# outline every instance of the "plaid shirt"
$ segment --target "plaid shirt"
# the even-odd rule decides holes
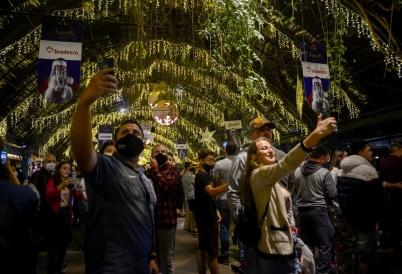
[[[165,228],[175,226],[177,221],[176,205],[177,191],[178,186],[179,182],[179,172],[177,167],[165,163],[161,166],[156,167],[152,167],[145,172],[145,174],[153,183],[154,188],[157,198],[157,202],[154,209],[155,227],[158,228]]]

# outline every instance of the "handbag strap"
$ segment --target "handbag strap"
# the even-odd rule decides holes
[[[263,217],[262,216],[262,220],[263,222],[266,216],[267,212],[270,202],[270,201],[272,197],[272,189],[271,192],[270,198],[266,206]]]

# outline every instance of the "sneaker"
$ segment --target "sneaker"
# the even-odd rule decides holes
[[[231,269],[234,273],[243,274],[243,270],[240,269],[240,266],[231,265]]]
[[[219,256],[218,259],[218,263],[221,264],[225,265],[229,265],[229,263],[228,256]]]

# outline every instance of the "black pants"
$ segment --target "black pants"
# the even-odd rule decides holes
[[[316,267],[316,273],[319,274],[329,273],[331,265],[332,249],[332,239],[334,235],[334,229],[329,216],[327,208],[309,208],[305,209],[299,208],[299,221],[300,237],[303,241],[310,249],[314,253],[314,248],[317,244],[319,251],[319,256],[318,263]]]
[[[390,213],[389,217],[391,234],[392,242],[394,246],[392,247],[397,248],[401,248],[401,230],[402,208],[402,196],[400,195],[391,193],[390,196]]]

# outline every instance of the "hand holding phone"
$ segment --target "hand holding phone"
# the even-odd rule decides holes
[[[99,71],[100,70],[107,68],[113,68],[114,66],[114,58],[103,58],[101,59],[98,62]],[[110,72],[111,75],[115,75],[114,74],[113,70],[112,72]]]
[[[7,159],[7,154],[6,150],[1,150],[1,161],[2,165],[6,165]]]

